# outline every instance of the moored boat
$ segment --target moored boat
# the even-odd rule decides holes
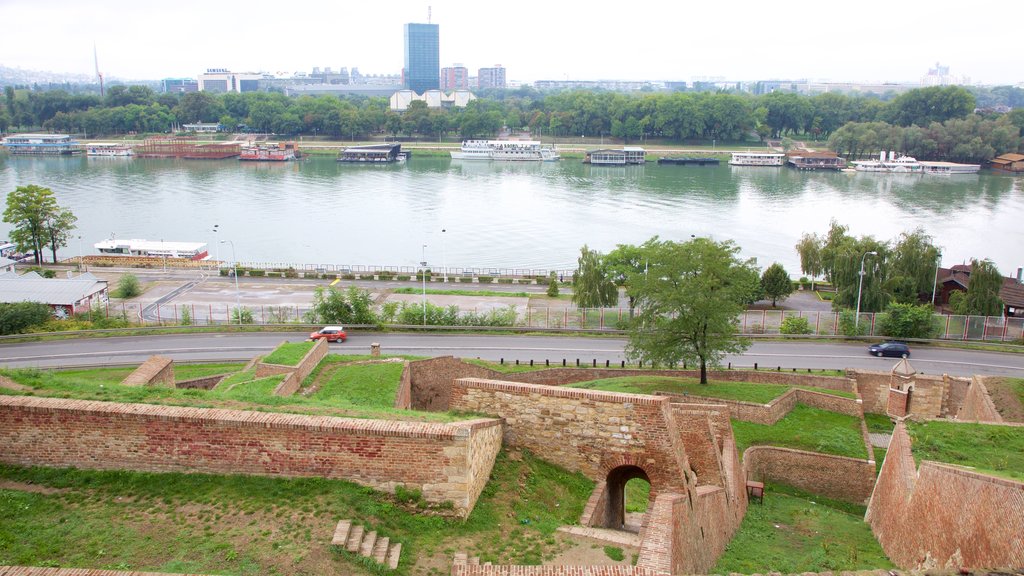
[[[657,160],[657,164],[685,165],[695,165],[699,166],[710,165],[719,165],[720,161],[718,158],[700,157],[661,157]]]
[[[239,159],[241,161],[286,162],[296,159],[296,148],[294,143],[289,142],[283,144],[273,143],[245,146],[241,148]]]
[[[625,147],[620,149],[603,149],[587,151],[583,162],[595,165],[613,165],[644,164],[646,160],[646,153],[644,149],[640,147]]]
[[[18,155],[71,155],[83,152],[80,143],[72,139],[70,135],[62,134],[17,134],[3,138],[2,144],[11,154]]]
[[[853,162],[856,171],[865,172],[902,173],[915,173],[919,174],[923,172],[923,168],[922,164],[912,157],[904,155],[897,156],[894,151],[888,152],[888,158],[885,151],[881,151],[878,160],[860,161]]]
[[[130,145],[119,143],[108,143],[95,142],[86,144],[86,155],[89,157],[131,157],[134,153]]]
[[[140,239],[118,239],[113,238],[93,244],[100,253],[108,255],[135,256],[149,256],[186,259],[193,260],[203,260],[209,257],[206,244],[199,242],[178,242],[152,241]]]
[[[462,143],[459,152],[451,151],[451,159],[464,160],[533,161],[556,161],[560,159],[558,152],[552,147],[545,147],[539,141],[527,140],[467,140]]]
[[[792,150],[786,153],[788,165],[799,170],[842,170],[846,165],[846,160],[833,152],[829,151]]]
[[[347,163],[361,163],[378,164],[400,162],[404,162],[408,154],[401,152],[401,144],[395,143],[383,144],[359,146],[351,146],[344,149],[338,156],[337,161]]]
[[[981,166],[978,164],[965,164],[949,162],[927,161],[921,161],[923,175],[951,175],[974,174],[979,173]]]
[[[779,153],[742,152],[732,152],[729,164],[735,166],[756,166],[779,167],[783,166],[785,161],[785,154]]]

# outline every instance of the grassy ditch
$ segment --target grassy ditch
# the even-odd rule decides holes
[[[980,472],[1017,480],[1024,480],[1024,428],[1018,427],[958,422],[929,421],[925,422],[907,422],[907,428],[912,440],[912,452],[916,462],[928,460],[975,468]]]
[[[361,562],[352,562],[328,545],[338,520],[349,519],[403,544],[402,562],[396,574],[430,574],[433,566],[450,566],[453,553],[461,549],[491,562],[537,564],[558,554],[565,544],[554,536],[555,527],[576,522],[594,485],[590,480],[543,462],[526,453],[500,453],[489,482],[469,519],[463,521],[421,512],[417,493],[411,491],[398,498],[341,480],[272,478],[268,477],[29,468],[0,465],[0,564],[239,575],[276,574],[371,574]]]
[[[313,342],[287,342],[280,345],[270,354],[262,359],[263,363],[291,366],[296,366],[302,359],[313,347],[317,343]]]
[[[785,574],[813,572],[887,569],[894,567],[875,539],[868,524],[863,521],[864,507],[836,501],[809,494],[786,486],[770,484],[766,488],[763,505],[754,503],[749,505],[742,524],[711,573],[724,574],[780,573]]]
[[[856,417],[818,409],[798,404],[792,411],[773,425],[769,426],[755,423],[731,420],[738,451],[741,456],[747,447],[758,445],[768,445],[823,453],[862,459],[868,458],[863,438],[861,433],[860,420]]]

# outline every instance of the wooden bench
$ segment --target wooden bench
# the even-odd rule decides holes
[[[749,500],[755,498],[760,502],[758,503],[763,505],[764,483],[762,482],[750,481],[746,481],[746,488]]]

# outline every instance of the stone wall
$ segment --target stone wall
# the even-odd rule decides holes
[[[743,456],[743,465],[748,479],[783,483],[816,494],[858,504],[865,504],[871,496],[876,476],[876,468],[873,460],[858,459],[785,448],[768,446],[753,446],[746,449]]]
[[[1024,546],[1020,537],[1024,532],[1024,483],[981,474],[962,468],[926,461],[917,468],[911,451],[911,440],[903,422],[898,422],[869,505],[866,518],[883,549],[892,561],[903,569],[923,569],[932,567],[1007,568],[1024,566]]]
[[[597,480],[605,480],[609,471],[623,464],[641,467],[651,481],[652,491],[671,490],[686,493],[694,480],[683,448],[677,440],[677,426],[672,417],[669,399],[643,395],[595,391],[470,378],[455,380],[451,387],[450,406],[452,410],[496,416],[505,419],[504,440],[507,446],[528,449],[550,462]]]
[[[1002,423],[1003,419],[994,405],[985,385],[985,377],[975,376],[967,386],[963,401],[955,415],[956,420],[996,423]]]
[[[326,339],[318,339],[314,345],[306,355],[301,359],[297,365],[293,366],[278,365],[261,362],[257,363],[255,377],[259,378],[292,372],[295,372],[300,383],[312,372],[328,353],[329,346]]]
[[[957,412],[964,399],[968,381],[943,375],[939,376],[918,374],[913,377],[913,390],[909,395],[909,402],[905,409],[906,414],[920,419],[951,417]],[[852,371],[857,386],[857,390],[863,400],[863,410],[867,412],[885,414],[889,411],[889,389],[891,377],[889,372]],[[902,399],[897,399],[895,403],[900,404]]]
[[[421,490],[428,503],[452,502],[459,513],[468,515],[487,478],[501,442],[501,422],[493,419],[479,419],[445,424],[371,420],[241,411],[10,396],[0,396],[0,461],[23,466],[76,467],[94,469],[123,469],[153,472],[194,472],[345,479],[392,493],[398,485]]]
[[[167,357],[155,356],[151,356],[123,380],[121,384],[127,386],[148,386],[159,385],[167,387],[175,387],[175,380],[173,366],[173,360]]]
[[[672,398],[675,403],[721,404],[728,407],[730,417],[738,420],[766,425],[772,425],[787,415],[798,403],[821,409],[859,417],[863,416],[861,400],[794,388],[765,404],[743,401],[714,398],[665,392],[656,392],[655,394]]]

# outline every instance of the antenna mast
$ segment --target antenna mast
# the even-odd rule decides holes
[[[97,77],[98,77],[101,95],[101,98],[105,97],[104,90],[103,76],[99,69],[98,62],[98,58],[96,46],[94,41],[94,56],[95,72]]]

